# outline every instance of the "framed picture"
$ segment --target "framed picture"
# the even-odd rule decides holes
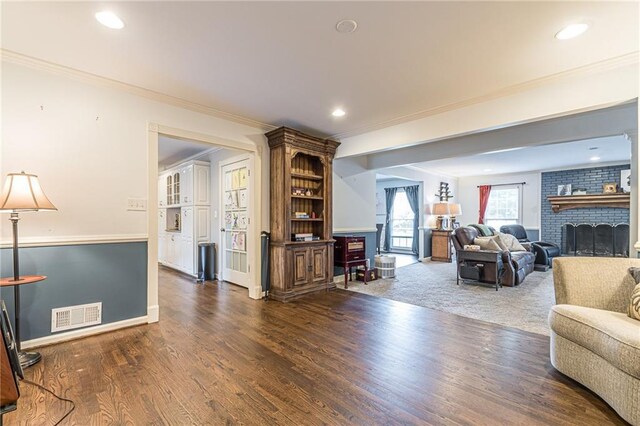
[[[617,191],[617,184],[614,182],[610,183],[604,183],[603,186],[603,193],[616,193]]]
[[[562,185],[558,185],[558,189],[557,194],[559,196],[564,196],[571,195],[572,193],[572,185],[570,184],[566,184]]]
[[[632,170],[629,169],[625,170],[621,170],[621,174],[620,187],[622,191],[627,193],[631,192],[631,171]]]

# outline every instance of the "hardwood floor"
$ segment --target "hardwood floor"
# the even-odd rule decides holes
[[[111,424],[293,424],[297,425],[400,424],[523,424],[586,425],[625,424],[605,403],[589,391],[554,370],[549,361],[547,337],[380,298],[338,290],[286,304],[249,300],[245,289],[224,283],[197,285],[177,273],[160,268],[160,322],[42,348],[43,362],[25,372],[28,377],[75,401],[77,408],[64,424],[94,425]],[[5,416],[6,424],[51,425],[65,413],[67,406],[23,382],[18,410]]]

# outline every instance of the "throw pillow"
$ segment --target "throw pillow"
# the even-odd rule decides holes
[[[629,272],[634,278],[637,284],[634,289],[631,295],[630,303],[628,313],[628,317],[635,319],[640,320],[640,268],[629,268]]]
[[[482,235],[483,236],[487,237],[488,236],[492,236],[494,235],[490,228],[486,225],[482,224],[478,224],[474,226],[479,230]]]
[[[527,251],[519,242],[516,237],[510,234],[502,233],[498,233],[498,237],[502,244],[506,247],[505,249],[509,251]]]
[[[474,244],[478,245],[483,250],[497,251],[501,251],[502,250],[500,246],[498,245],[496,241],[497,237],[478,237],[474,239]]]

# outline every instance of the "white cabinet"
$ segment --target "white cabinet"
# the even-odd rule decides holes
[[[166,207],[167,203],[167,181],[166,183],[167,174],[161,174],[158,180],[158,203],[159,207]]]
[[[158,256],[161,263],[191,275],[197,275],[197,247],[199,242],[210,242],[211,235],[210,230],[211,225],[210,206],[210,167],[209,163],[198,161],[190,161],[165,171],[159,176],[158,189],[159,193]],[[179,230],[169,232],[167,229],[174,230],[176,222],[180,225]],[[179,221],[176,221],[175,215],[179,215]]]

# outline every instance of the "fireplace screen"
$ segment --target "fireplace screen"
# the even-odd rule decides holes
[[[562,247],[563,255],[574,256],[629,257],[629,224],[576,224],[568,223],[563,226],[562,236],[563,240]]]

